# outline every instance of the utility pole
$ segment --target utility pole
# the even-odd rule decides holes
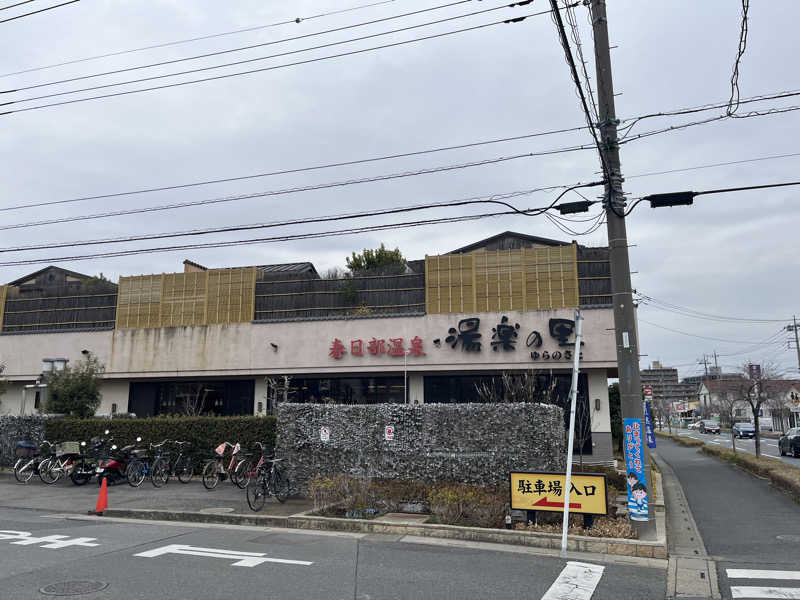
[[[606,7],[606,0],[592,0],[590,4],[593,30],[597,85],[600,146],[607,179],[604,201],[606,211],[609,252],[621,409],[623,418],[633,418],[638,419],[644,432],[644,416],[639,364],[639,352],[636,321],[633,302],[625,218],[625,201],[622,189],[622,179],[617,128],[619,122],[616,117]],[[654,530],[654,518],[648,521],[631,521],[635,528],[641,532]],[[646,444],[642,444],[643,465],[648,473],[648,481],[652,481],[649,472],[649,450]]]
[[[708,378],[708,360],[706,355],[704,353],[703,358],[703,360],[701,361],[705,368],[705,377]]]
[[[719,375],[718,356],[715,350],[713,354],[714,357],[715,373]]]
[[[788,326],[787,329],[794,331],[796,346],[798,361],[798,369],[800,372],[800,336],[798,333],[798,328],[796,316],[793,316],[793,326]]]

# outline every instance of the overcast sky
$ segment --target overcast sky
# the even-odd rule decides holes
[[[0,116],[2,207],[6,207],[303,167],[580,126],[584,121],[552,20],[549,15],[342,58],[198,84]],[[628,219],[634,288],[658,300],[723,317],[787,319],[800,310],[799,204],[795,187],[697,198],[695,206],[653,210],[643,203]],[[586,150],[393,180],[242,200],[218,205],[1,231],[3,247],[272,221],[449,200],[597,179],[597,153]],[[608,0],[618,118],[726,100],[739,33],[741,3],[733,0]],[[0,25],[0,74],[128,49],[262,25],[370,3],[366,0],[261,1],[83,0],[78,3]],[[774,116],[724,121],[650,137],[624,145],[621,152],[626,191],[634,198],[648,193],[738,186],[796,180],[800,156],[646,177],[634,175],[797,152],[798,112]],[[505,230],[605,246],[605,228],[581,238],[564,233],[542,217],[509,216],[470,222],[312,240],[79,261],[53,259],[51,264],[115,279],[121,275],[181,271],[184,258],[215,267],[312,260],[319,271],[342,265],[348,252],[385,243],[412,259],[445,252]],[[169,191],[2,212],[2,225],[342,181],[590,143],[588,131],[578,131],[403,159]],[[697,359],[716,351],[727,371],[747,360],[772,360],[797,374],[797,356],[779,330],[789,322],[710,321],[642,305],[639,311],[643,367],[653,360],[680,367],[681,376],[701,373]],[[302,35],[444,4],[428,0],[395,0],[375,7],[268,28],[0,78],[3,90]],[[798,89],[796,31],[800,6],[796,0],[752,0],[747,50],[739,72],[742,97]],[[366,27],[200,60],[6,94],[0,100],[19,99],[269,55],[500,6],[501,2],[472,2]],[[67,256],[107,250],[329,230],[349,226],[489,212],[492,208],[472,206],[381,218],[109,246],[1,253],[0,261]],[[149,83],[154,85],[296,61],[494,22],[550,8],[544,0],[531,4],[331,48]],[[712,113],[643,121],[633,134],[720,114]],[[17,108],[141,87],[137,84],[13,105]],[[593,81],[595,71],[585,7],[576,9]],[[45,265],[1,266],[0,280],[8,282]],[[555,197],[548,191],[513,200],[518,207],[543,206]],[[40,1],[0,13],[3,18],[49,5]],[[791,106],[792,98],[739,109]],[[661,327],[715,339],[704,339],[667,331]]]

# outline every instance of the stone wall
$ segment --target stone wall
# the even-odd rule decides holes
[[[293,487],[301,492],[306,491],[308,483],[315,475],[331,476],[340,472],[355,476],[419,480],[427,482],[449,481],[478,484],[506,484],[509,470],[556,471],[565,469],[566,446],[562,409],[553,405],[513,403],[497,404],[353,405],[282,404],[278,412],[278,437],[275,456],[286,458]],[[386,426],[393,427],[394,440],[385,440]],[[325,427],[330,432],[328,441],[322,441],[321,431]]]
[[[37,443],[41,442],[44,438],[44,418],[40,416],[0,416],[0,467],[8,467],[13,466],[15,460],[15,446],[16,442],[22,440],[33,441]]]

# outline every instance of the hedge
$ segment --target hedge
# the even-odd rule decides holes
[[[758,458],[751,454],[740,452],[735,453],[731,450],[705,445],[700,449],[703,453],[717,457],[741,468],[755,475],[768,479],[773,486],[785,492],[795,501],[800,503],[800,469],[778,459],[762,456]]]
[[[45,439],[57,441],[86,441],[96,436],[102,436],[106,428],[110,431],[109,435],[119,447],[133,443],[138,436],[142,438],[141,447],[147,448],[149,443],[158,443],[165,439],[187,441],[191,442],[188,452],[197,461],[212,457],[214,448],[224,441],[239,443],[249,451],[257,452],[254,442],[263,442],[270,454],[274,449],[276,430],[276,417],[188,417],[178,416],[128,419],[75,419],[67,418],[51,419],[45,422]]]

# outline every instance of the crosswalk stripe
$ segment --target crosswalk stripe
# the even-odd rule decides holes
[[[542,598],[542,600],[590,600],[605,571],[603,566],[580,562],[568,561],[565,567]]]
[[[794,580],[800,580],[800,571],[763,570],[745,569],[726,569],[727,577],[733,579],[771,579]]]
[[[800,588],[783,588],[769,587],[742,586],[738,587],[731,587],[732,599],[765,599],[800,600]]]

